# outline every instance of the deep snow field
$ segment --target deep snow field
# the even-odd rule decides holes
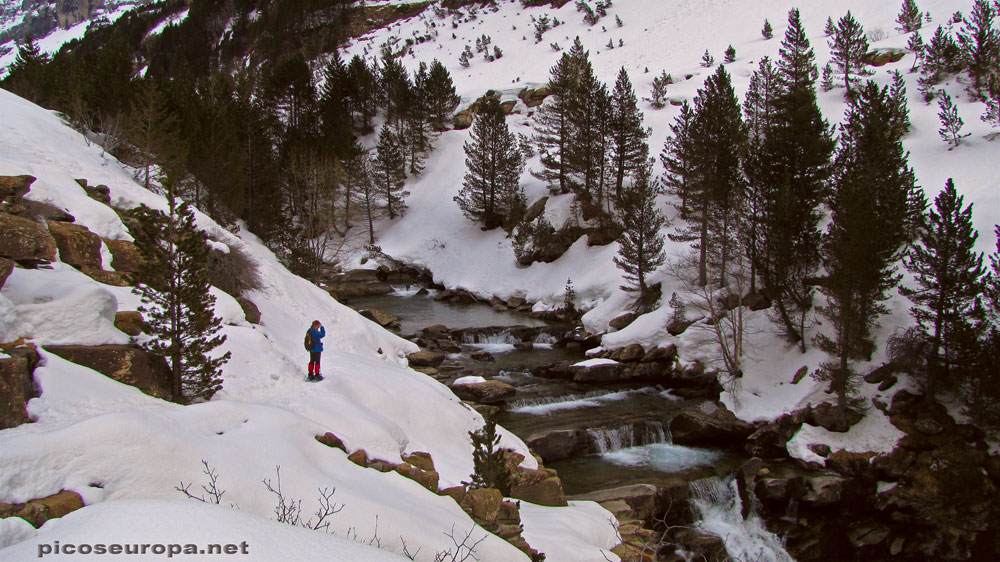
[[[565,52],[579,35],[598,77],[612,88],[619,69],[626,67],[644,112],[651,155],[658,157],[679,108],[669,104],[658,110],[642,99],[650,95],[652,79],[665,69],[677,82],[667,88],[669,100],[692,100],[713,68],[699,66],[706,48],[720,64],[727,45],[735,46],[736,61],[726,65],[741,103],[752,73],[765,55],[777,61],[790,7],[798,7],[820,69],[831,57],[823,29],[828,16],[836,21],[849,10],[868,32],[881,29],[886,39],[871,43],[871,49],[905,49],[909,36],[895,30],[899,3],[861,0],[793,2],[788,0],[680,0],[668,2],[616,0],[596,26],[588,26],[571,1],[561,8],[521,6],[520,2],[498,2],[499,10],[478,9],[476,18],[452,28],[452,18],[439,19],[430,11],[359,38],[344,53],[345,62],[355,53],[375,58],[384,42],[440,31],[434,40],[416,44],[402,60],[414,72],[419,62],[438,59],[450,70],[464,108],[491,89],[514,101],[520,89],[542,87],[561,54],[549,46],[556,42]],[[440,137],[422,175],[407,181],[409,211],[404,217],[377,227],[378,244],[390,256],[427,267],[442,285],[505,298],[521,294],[541,309],[561,307],[566,279],[571,279],[580,305],[589,310],[582,321],[593,333],[608,330],[608,322],[631,308],[631,296],[620,289],[621,273],[612,262],[619,245],[589,247],[582,237],[556,262],[518,266],[509,240],[500,229],[484,232],[464,217],[452,198],[459,192],[465,171],[463,146],[472,130],[446,132]],[[969,135],[954,151],[938,136],[938,102],[924,103],[917,89],[918,72],[910,73],[914,55],[908,53],[899,61],[875,69],[873,79],[883,86],[891,83],[890,70],[900,70],[906,81],[912,131],[903,139],[910,163],[930,203],[951,177],[967,203],[974,203],[974,221],[979,234],[977,249],[988,254],[995,248],[994,225],[1000,222],[1000,192],[996,183],[994,159],[1000,156],[1000,143],[984,138],[996,131],[978,119],[986,106],[969,100],[963,84],[953,77],[939,85],[955,99]],[[755,312],[749,317],[749,355],[740,384],[722,397],[727,406],[745,420],[772,419],[780,414],[831,399],[810,377],[792,386],[792,375],[803,365],[814,371],[826,357],[811,345],[806,355],[780,338],[765,312]],[[642,316],[622,330],[604,335],[603,346],[611,349],[638,342],[647,348],[676,342],[682,358],[716,365],[718,353],[703,333],[691,329],[676,338],[666,332],[672,310],[666,303],[680,284],[669,268],[689,250],[686,244],[666,241],[667,262],[649,277],[647,282],[663,284],[660,308]],[[872,410],[872,418],[838,439],[848,451],[889,451],[901,435],[880,412]],[[908,300],[894,292],[888,304],[892,314],[882,318],[873,366],[884,360],[884,340],[899,328],[911,325]],[[946,24],[957,9],[968,15],[972,0],[923,0],[917,5],[934,19],[919,31],[927,42],[938,25]],[[504,56],[490,63],[477,54],[467,69],[457,63],[461,51],[485,33]],[[846,108],[842,78],[839,87],[818,94],[821,110],[831,126],[841,122]],[[549,197],[545,215],[557,229],[568,219],[571,195]],[[519,101],[508,123],[512,132],[533,136],[532,110]],[[549,192],[529,171],[540,167],[537,157],[531,159],[521,179],[530,204]],[[547,14],[565,23],[547,31],[536,44],[531,17]],[[772,40],[764,40],[760,31],[766,17],[774,28]],[[669,220],[676,217],[668,196],[661,200]],[[871,385],[865,385],[864,396],[887,399]],[[809,341],[824,327],[819,325],[807,330]],[[905,379],[888,392],[888,396],[907,386]],[[663,171],[657,158],[656,173]],[[617,28],[616,14],[624,24]]]
[[[35,529],[19,518],[0,519],[0,561],[33,559],[37,546],[55,541],[199,543],[249,541],[249,560],[316,560],[318,553],[335,560],[399,560],[403,542],[424,561],[453,545],[444,532],[466,533],[475,525],[451,498],[435,495],[404,476],[358,467],[341,451],[318,443],[313,437],[330,431],[342,439],[350,452],[363,447],[370,457],[398,463],[405,452],[430,451],[440,476],[440,489],[467,481],[473,468],[468,432],[482,426],[482,416],[463,405],[445,386],[406,367],[405,354],[418,349],[344,307],[319,288],[289,273],[251,233],[234,235],[200,214],[197,221],[218,243],[247,252],[258,264],[263,287],[247,295],[262,311],[261,325],[250,325],[233,297],[213,289],[228,341],[217,351],[233,353],[224,370],[224,388],[211,402],[183,407],[156,398],[41,350],[43,364],[34,373],[42,394],[27,406],[35,422],[0,432],[0,502],[19,502],[68,489],[80,493],[88,507]],[[86,196],[74,177],[109,186],[113,205],[128,208],[142,203],[165,209],[165,200],[138,186],[120,166],[51,113],[0,90],[0,175],[30,174],[37,178],[26,198],[50,203],[74,214],[76,222],[107,239],[130,239],[127,230],[112,209]],[[135,310],[140,302],[129,290],[100,284],[58,261],[49,269],[15,269],[0,292],[0,342],[26,337],[38,345],[127,343],[129,338],[112,325],[116,310]],[[604,560],[601,551],[617,544],[609,512],[586,501],[563,508],[522,508],[526,538],[557,560]],[[333,500],[345,507],[331,519],[331,534],[296,530],[270,520],[275,503],[261,480],[274,477],[278,465],[285,495],[302,500],[305,513],[314,511],[319,488],[337,488]],[[299,348],[301,336],[313,318],[321,319],[328,329],[323,360],[326,380],[315,385],[304,381],[306,354]],[[226,495],[221,506],[200,505],[174,489],[181,481],[203,485],[202,459],[216,471]],[[482,561],[526,560],[512,545],[478,528],[474,538],[489,534],[477,549]],[[503,443],[527,456],[522,466],[537,466],[523,442],[505,431]],[[382,550],[367,545],[378,536]]]
[[[223,318],[232,358],[224,370],[225,388],[209,403],[183,407],[159,400],[45,352],[35,376],[43,394],[28,405],[35,423],[0,431],[0,502],[18,502],[68,489],[78,491],[89,506],[35,530],[19,519],[0,519],[0,561],[34,560],[37,545],[54,541],[251,542],[249,560],[401,560],[402,540],[425,561],[452,544],[443,532],[469,530],[474,523],[450,498],[436,496],[401,475],[359,468],[340,451],[315,442],[314,436],[331,430],[351,449],[365,448],[370,456],[398,463],[402,453],[430,451],[445,487],[467,480],[473,466],[467,433],[483,421],[436,381],[406,368],[405,354],[417,348],[362,318],[308,282],[290,274],[250,232],[230,233],[202,215],[198,224],[222,245],[247,251],[259,264],[263,287],[247,296],[262,310],[262,324],[249,325],[235,300],[217,290],[216,314]],[[560,54],[549,43],[568,48],[579,34],[599,77],[611,86],[620,67],[627,68],[639,98],[649,95],[652,78],[665,69],[678,82],[667,89],[671,100],[691,99],[712,70],[698,66],[705,48],[720,62],[726,45],[734,45],[738,59],[727,68],[741,97],[761,56],[777,57],[790,0],[616,0],[607,17],[589,28],[573,6],[523,8],[519,1],[501,0],[497,12],[480,9],[476,18],[455,28],[430,10],[354,41],[342,54],[375,56],[386,39],[438,31],[436,39],[416,45],[404,61],[410,70],[437,57],[449,68],[465,107],[492,88],[512,100],[521,88],[543,86]],[[392,257],[427,267],[441,284],[504,297],[523,295],[541,309],[560,305],[566,280],[571,278],[589,330],[600,331],[631,305],[612,260],[618,244],[590,248],[581,239],[555,263],[517,267],[510,242],[500,230],[485,232],[464,218],[453,201],[463,178],[467,130],[443,133],[421,176],[407,180],[409,210],[403,218],[377,226],[379,246]],[[0,90],[0,175],[36,175],[28,199],[51,202],[106,239],[130,239],[113,210],[87,197],[74,178],[109,186],[114,205],[166,207],[162,198],[140,188],[121,166],[45,110]],[[125,343],[129,338],[112,326],[115,310],[135,310],[139,300],[127,290],[99,284],[62,262],[47,270],[15,270],[0,293],[0,342],[26,337],[37,343]],[[876,70],[875,80],[887,85],[889,70],[899,69],[906,78],[913,129],[903,141],[920,184],[932,201],[949,176],[973,208],[981,252],[994,248],[993,225],[1000,222],[1000,195],[993,170],[1000,145],[985,138],[992,130],[978,119],[984,105],[970,102],[958,80],[941,84],[957,101],[969,136],[953,151],[938,137],[937,104],[920,101],[910,55]],[[750,360],[740,386],[722,396],[726,405],[746,420],[770,418],[829,398],[810,377],[791,385],[792,376],[802,365],[814,370],[825,357],[812,347],[805,355],[778,338],[765,313],[754,313]],[[562,508],[521,507],[527,541],[554,562],[600,562],[617,541],[607,511],[588,501]],[[798,4],[820,67],[830,58],[822,28],[828,16],[839,19],[848,9],[869,31],[881,27],[887,37],[872,48],[904,48],[907,38],[894,30],[899,1],[841,0]],[[713,352],[692,329],[675,339],[665,329],[671,311],[665,302],[678,285],[665,264],[649,280],[663,283],[663,306],[602,340],[608,349],[636,342],[648,347],[676,342],[684,359],[713,362]],[[331,519],[331,534],[294,529],[272,521],[273,500],[262,484],[279,464],[284,490],[312,511],[317,488],[336,487],[335,501],[346,507]],[[805,445],[820,440],[850,451],[888,451],[901,434],[875,409],[846,435],[806,426],[789,445],[790,454],[815,460]],[[305,384],[301,334],[315,317],[328,326],[322,384]],[[188,500],[173,488],[181,481],[203,484],[202,459],[216,468],[226,495],[221,507]],[[670,104],[659,111],[642,101],[652,156],[658,155],[678,109]],[[874,364],[881,362],[884,338],[910,323],[907,299],[895,294],[882,324]],[[935,20],[920,31],[925,39],[957,9],[968,13],[972,0],[922,0],[918,6]],[[495,63],[476,58],[466,70],[457,64],[460,51],[485,33],[504,53]],[[513,561],[527,558],[492,534],[478,548],[482,561]],[[843,88],[818,93],[824,116],[834,125],[844,114]],[[564,22],[535,43],[530,16],[546,13]],[[569,196],[551,197],[545,214],[557,228],[568,217]],[[529,110],[520,103],[508,121],[514,133],[533,134]],[[530,203],[548,192],[526,169],[522,179]],[[526,454],[525,467],[534,463],[523,441],[505,432],[504,445]],[[687,248],[668,241],[668,260],[677,260]],[[774,38],[765,42],[759,32],[766,17],[774,28]],[[377,528],[382,550],[367,545]],[[881,396],[871,384],[865,386],[865,397]]]

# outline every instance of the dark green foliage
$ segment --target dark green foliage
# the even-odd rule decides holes
[[[17,95],[30,99],[36,99],[45,92],[46,76],[44,72],[44,68],[49,59],[47,55],[41,53],[37,45],[30,35],[19,42],[17,54],[15,59],[8,69],[9,76],[4,82],[4,87]]]
[[[510,495],[510,482],[511,472],[506,460],[506,454],[509,449],[498,448],[501,438],[496,429],[496,421],[491,417],[487,417],[483,428],[473,432],[468,433],[471,438],[473,449],[474,472],[470,476],[470,482],[465,483],[470,489],[487,488],[498,489],[505,496]]]
[[[771,39],[773,36],[773,29],[771,25],[766,18],[761,32],[764,39],[767,40]]]
[[[691,133],[694,120],[694,111],[686,99],[682,105],[679,114],[670,128],[671,134],[667,136],[663,149],[660,155],[660,160],[665,170],[663,181],[664,186],[667,192],[679,199],[678,208],[682,219],[689,220],[688,214],[688,201],[692,196],[695,188],[694,149]]]
[[[828,37],[832,37],[836,32],[836,26],[832,18],[828,16],[824,28],[824,35]]]
[[[449,72],[436,58],[430,65],[426,85],[426,95],[428,115],[431,124],[437,130],[444,130],[447,122],[460,100],[457,94]]]
[[[186,202],[178,203],[172,191],[168,191],[168,214],[142,206],[132,212],[135,242],[144,262],[136,273],[135,292],[141,296],[142,304],[138,310],[144,314],[147,332],[153,337],[144,346],[151,352],[165,356],[171,365],[173,401],[182,402],[210,399],[222,386],[221,367],[231,357],[229,352],[219,355],[212,352],[227,339],[220,333],[221,320],[214,315],[215,297],[209,293],[209,251],[206,234],[195,227],[194,212]],[[173,179],[167,178],[167,186],[172,185]]]
[[[812,49],[802,30],[797,10],[789,13],[789,27],[782,45],[776,72],[764,60],[752,83],[745,104],[752,133],[744,166],[749,186],[748,200],[750,223],[745,230],[754,276],[759,277],[773,302],[773,313],[788,338],[805,349],[805,324],[808,311],[812,308],[813,288],[803,282],[819,268],[819,221],[822,215],[820,207],[826,193],[826,182],[831,172],[830,161],[834,145],[828,126],[818,108],[814,84],[816,71]]]
[[[476,116],[470,141],[464,144],[467,169],[461,191],[454,199],[465,215],[472,220],[482,222],[485,229],[492,229],[507,223],[514,213],[519,212],[523,207],[519,185],[519,179],[524,166],[524,161],[513,135],[509,130],[498,98],[488,96]]]
[[[961,139],[970,135],[972,133],[961,134],[961,130],[964,124],[964,122],[958,114],[958,110],[957,106],[946,92],[942,90],[940,94],[938,115],[942,126],[938,131],[941,138],[950,144],[950,150],[956,147],[961,143]]]
[[[735,48],[730,44],[724,52],[724,63],[730,63],[735,62],[736,58],[736,53]]]
[[[836,31],[830,43],[832,61],[836,68],[844,77],[844,83],[849,98],[852,94],[852,83],[859,77],[867,76],[873,73],[865,67],[864,58],[868,51],[868,41],[861,25],[849,12],[838,21]]]
[[[725,67],[720,65],[714,74],[707,79],[695,98],[694,111],[690,134],[694,181],[687,187],[688,208],[687,219],[689,224],[685,232],[697,241],[696,245],[700,251],[698,282],[701,287],[708,283],[707,268],[711,239],[717,240],[720,245],[716,249],[720,263],[718,284],[724,285],[726,277],[726,264],[731,253],[732,234],[736,231],[737,210],[744,193],[744,183],[740,159],[746,140],[746,132],[743,122],[740,107]]]
[[[900,10],[896,20],[899,25],[897,28],[901,33],[908,33],[921,29],[923,20],[921,11],[917,6],[914,0],[903,0]]]
[[[576,294],[572,284],[572,280],[568,278],[564,289],[563,310],[570,313],[576,312],[575,300]]]
[[[907,44],[907,49],[913,53],[914,57],[910,72],[913,72],[920,61],[924,57],[926,48],[920,33],[913,33],[910,37]]]
[[[379,97],[378,92],[379,85],[373,68],[368,65],[359,55],[355,55],[347,65],[347,78],[348,90],[353,112],[358,118],[357,126],[361,132],[370,132],[372,128],[372,119],[377,111]]]
[[[550,190],[557,193],[569,193],[572,184],[567,163],[567,150],[572,134],[569,117],[569,110],[576,71],[576,61],[568,54],[563,54],[557,64],[550,69],[550,77],[547,85],[550,94],[535,116],[536,128],[535,140],[538,146],[542,171],[531,171],[533,175],[547,184]]]
[[[961,51],[955,39],[939,25],[925,49],[921,69],[922,76],[921,84],[927,86],[939,83],[943,75],[959,71],[961,67]]]
[[[667,86],[673,83],[672,77],[663,70],[660,75],[655,77],[652,82],[651,98],[646,98],[652,106],[658,109],[663,108],[666,104],[666,98]]]
[[[406,207],[404,199],[410,194],[403,189],[406,176],[405,169],[406,163],[402,145],[397,135],[387,127],[383,127],[380,133],[376,150],[376,157],[373,163],[373,171],[372,176],[373,182],[381,193],[380,197],[385,205],[385,210],[389,218],[392,219],[403,214]]]
[[[623,194],[619,212],[624,231],[620,241],[619,254],[614,258],[614,262],[622,271],[626,283],[620,287],[624,290],[637,293],[637,304],[648,302],[648,289],[647,278],[654,270],[664,263],[665,257],[663,251],[664,239],[660,231],[665,223],[665,218],[656,204],[656,197],[662,190],[658,180],[652,173],[652,159],[639,169],[632,184]]]
[[[610,124],[612,171],[614,175],[616,200],[620,201],[625,177],[631,174],[645,164],[649,155],[649,149],[646,140],[650,132],[643,127],[643,116],[637,105],[637,99],[625,68],[621,67],[611,99],[611,115]]]
[[[905,263],[906,267],[914,276],[916,288],[900,287],[900,292],[915,304],[910,311],[927,341],[925,396],[935,398],[940,385],[950,383],[954,389],[957,382],[952,378],[967,375],[969,366],[973,364],[975,346],[963,345],[973,330],[972,321],[977,299],[982,292],[983,256],[973,251],[978,236],[972,224],[972,203],[963,208],[963,197],[957,194],[953,181],[949,177],[944,189],[935,200],[935,209],[930,211],[919,242],[914,245]]]
[[[890,89],[890,95],[894,110],[893,115],[893,122],[896,129],[895,134],[901,137],[906,135],[910,131],[911,125],[909,118],[909,111],[907,101],[905,82],[901,74],[897,69],[891,72],[893,80]]]
[[[187,147],[182,139],[179,121],[154,81],[145,81],[139,85],[138,92],[133,101],[126,128],[126,136],[135,148],[134,161],[142,171],[142,180],[145,188],[150,189],[151,170],[156,163],[165,168],[175,170],[183,165]]]
[[[969,18],[965,20],[964,25],[958,36],[970,76],[973,80],[972,90],[975,95],[981,97],[989,77],[1000,74],[1000,35],[992,22],[997,15],[997,9],[991,0],[975,0],[972,12]]]
[[[710,68],[715,65],[714,57],[710,54],[708,50],[706,49],[701,59],[701,66],[706,68]]]
[[[814,376],[828,382],[842,409],[849,407],[857,382],[857,375],[852,366],[852,361],[869,359],[876,346],[872,334],[879,317],[889,311],[883,303],[889,290],[899,282],[896,264],[908,239],[907,218],[911,212],[912,191],[917,189],[899,138],[892,126],[893,105],[887,88],[880,88],[870,80],[852,101],[843,125],[835,165],[834,190],[829,202],[832,220],[822,243],[822,255],[827,274],[819,288],[827,298],[827,305],[819,310],[828,320],[832,338],[821,334],[816,343],[831,357]]]

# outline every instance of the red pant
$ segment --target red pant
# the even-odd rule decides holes
[[[310,352],[310,360],[309,364],[308,369],[309,374],[320,374],[320,364],[321,352]]]

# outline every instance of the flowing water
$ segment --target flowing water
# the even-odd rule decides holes
[[[695,526],[701,530],[723,538],[726,549],[730,557],[742,561],[777,562],[794,562],[793,558],[787,553],[781,540],[775,535],[767,530],[762,519],[753,511],[744,519],[741,501],[734,479],[713,477],[692,482],[690,486],[692,496],[691,503],[694,510],[701,519]]]
[[[601,387],[532,376],[532,369],[563,361],[580,361],[586,358],[580,349],[553,347],[561,328],[521,313],[494,310],[484,303],[460,304],[441,302],[410,288],[389,295],[353,299],[349,304],[356,309],[377,308],[400,317],[402,335],[416,334],[426,326],[441,324],[452,330],[464,330],[458,343],[463,352],[449,357],[462,366],[452,377],[474,374],[506,382],[518,390],[496,421],[526,441],[546,431],[570,429],[585,432],[590,454],[546,463],[558,471],[565,493],[573,495],[637,483],[660,484],[676,483],[677,477],[691,482],[692,509],[700,518],[697,528],[722,538],[731,558],[749,562],[792,562],[778,537],[767,531],[762,520],[753,512],[744,520],[732,475],[744,458],[718,450],[672,444],[668,424],[680,411],[699,408],[703,400],[685,400],[660,387],[637,385]],[[522,340],[523,326],[544,328],[534,331],[532,350],[514,349]],[[488,350],[493,360],[475,361],[470,354]]]

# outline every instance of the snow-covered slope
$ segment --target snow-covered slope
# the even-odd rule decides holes
[[[683,0],[664,2],[617,0],[597,25],[587,26],[571,1],[561,8],[522,6],[520,2],[500,1],[497,10],[478,9],[473,19],[467,7],[460,18],[438,19],[432,10],[361,38],[346,49],[345,59],[354,54],[376,56],[381,44],[429,34],[434,40],[416,43],[402,60],[413,71],[420,61],[441,60],[450,70],[465,107],[491,88],[502,93],[504,99],[514,99],[521,88],[542,86],[561,53],[549,45],[555,42],[566,51],[576,36],[581,38],[598,77],[612,86],[619,68],[626,67],[639,97],[650,96],[652,78],[665,70],[678,82],[668,88],[669,99],[690,101],[712,71],[699,65],[706,48],[720,61],[728,44],[736,47],[736,62],[726,65],[741,98],[761,57],[777,58],[790,7],[799,8],[820,68],[831,58],[823,28],[828,15],[837,20],[849,10],[869,32],[880,30],[884,39],[872,42],[872,48],[904,48],[908,37],[895,30],[899,3],[846,0],[839,2],[792,2],[788,0]],[[465,171],[463,145],[471,133],[467,130],[443,133],[421,176],[408,180],[410,210],[404,218],[380,225],[378,245],[392,256],[428,267],[442,284],[506,298],[518,293],[546,308],[561,305],[566,280],[571,278],[580,304],[589,309],[583,320],[590,330],[601,331],[631,305],[630,297],[619,289],[621,274],[612,261],[618,246],[588,247],[582,238],[554,263],[517,267],[509,239],[499,230],[484,232],[464,217],[452,199],[459,191]],[[953,151],[938,137],[938,104],[924,104],[917,91],[918,74],[909,72],[914,57],[909,53],[900,61],[875,69],[874,80],[887,85],[891,69],[905,73],[913,129],[903,141],[918,179],[931,202],[950,176],[968,203],[974,203],[974,222],[980,234],[978,249],[988,253],[994,246],[993,225],[1000,222],[1000,196],[992,174],[1000,143],[984,138],[993,131],[979,119],[984,104],[970,101],[961,84],[953,80],[940,85],[957,100],[969,137]],[[791,377],[802,365],[814,370],[824,358],[815,350],[803,355],[777,337],[763,312],[751,319],[750,359],[738,391],[724,395],[728,406],[746,419],[769,418],[828,398],[809,378],[792,386]],[[713,362],[715,350],[698,344],[698,333],[674,338],[666,332],[670,312],[666,302],[679,285],[667,263],[648,280],[663,283],[663,307],[640,318],[625,329],[604,336],[605,347],[618,347],[635,342],[650,346],[678,343],[682,357]],[[679,108],[669,105],[659,111],[640,101],[652,133],[649,139],[651,154],[658,155]],[[918,5],[934,19],[920,31],[925,40],[958,9],[969,14],[972,0],[924,0]],[[485,34],[503,51],[503,58],[488,63],[479,54],[466,69],[457,64],[462,49]],[[889,304],[892,314],[881,320],[880,343],[898,327],[910,324],[907,300],[895,294]],[[832,125],[840,122],[846,108],[842,88],[819,94],[821,109]],[[513,132],[533,135],[531,112],[519,102],[508,122]],[[557,229],[568,216],[569,196],[550,197],[546,212]],[[539,43],[534,41],[531,17],[545,14],[566,23],[546,32]],[[548,192],[527,170],[521,178],[530,203]],[[890,447],[898,436],[885,422],[870,430],[888,435],[876,448]],[[668,261],[675,261],[687,250],[685,245],[667,241]],[[764,41],[760,31],[766,17],[774,27],[774,38]],[[537,158],[529,161],[529,167],[539,168]],[[662,206],[673,216],[666,197]]]
[[[363,447],[370,457],[398,463],[402,454],[423,450],[432,454],[443,488],[460,484],[473,470],[468,432],[482,426],[482,418],[439,383],[406,367],[405,355],[417,348],[337,303],[324,291],[288,272],[251,233],[230,233],[202,214],[197,222],[217,243],[244,251],[257,263],[262,286],[246,295],[263,312],[260,325],[251,325],[234,298],[216,289],[216,314],[223,318],[226,342],[219,351],[233,353],[224,370],[224,389],[210,402],[186,407],[162,401],[42,350],[35,378],[42,394],[27,405],[34,422],[0,432],[0,502],[19,502],[67,489],[78,492],[89,507],[36,531],[18,519],[0,520],[0,550],[0,560],[22,560],[33,544],[64,540],[89,540],[161,542],[249,542],[253,560],[272,560],[285,543],[302,543],[282,553],[282,560],[315,560],[317,551],[334,560],[398,560],[344,539],[377,543],[384,549],[399,554],[404,542],[424,560],[454,545],[445,532],[467,533],[475,524],[451,498],[434,494],[401,475],[358,467],[341,451],[318,443],[314,437],[330,431],[341,438],[350,452]],[[128,209],[141,203],[165,209],[164,199],[139,187],[119,165],[50,113],[0,89],[0,175],[30,174],[37,178],[26,197],[70,211],[75,220],[106,239],[129,239],[128,231],[112,209],[86,196],[74,177],[109,186],[113,205]],[[15,269],[0,292],[0,342],[26,337],[37,345],[127,343],[128,337],[112,325],[115,311],[135,310],[139,300],[126,289],[102,285],[60,261],[48,269]],[[337,488],[333,500],[345,507],[329,521],[338,538],[290,530],[270,520],[276,502],[261,480],[276,480],[279,465],[284,496],[302,500],[305,513],[314,511],[319,488]],[[592,534],[566,543],[567,552],[589,552],[590,560],[604,560],[598,549],[613,546],[614,531],[602,509],[586,504],[536,515],[539,526],[558,526],[560,516],[578,520],[597,509],[605,515]],[[327,326],[323,370],[327,380],[317,384],[304,383],[305,359],[299,339],[314,318]],[[203,459],[216,471],[225,494],[221,507],[193,505],[174,488],[182,481],[201,486]],[[515,547],[477,527],[474,538],[488,534],[477,550],[482,560],[504,561],[526,559]],[[526,455],[525,467],[536,463],[521,440],[504,432],[504,444]],[[553,560],[560,560],[560,547],[554,543]],[[127,520],[131,530],[117,534]],[[141,519],[148,527],[130,526]]]

